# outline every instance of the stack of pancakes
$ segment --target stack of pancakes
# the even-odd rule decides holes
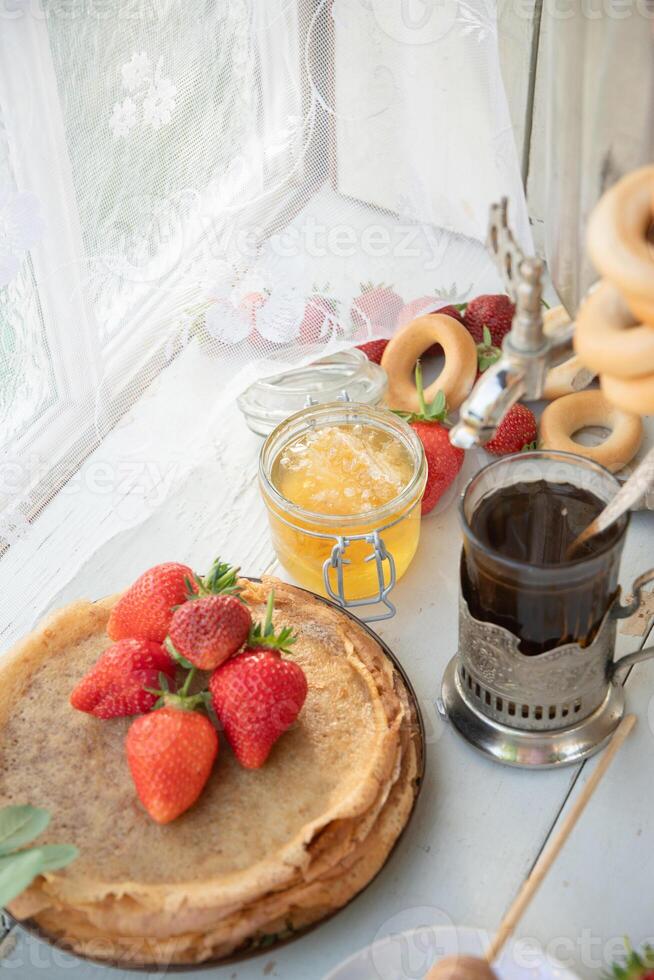
[[[153,823],[137,799],[125,759],[124,738],[131,719],[102,721],[71,709],[68,698],[73,687],[108,644],[105,629],[114,598],[95,603],[79,601],[54,614],[0,663],[0,805],[25,803],[48,808],[53,820],[40,841],[76,844],[81,856],[64,870],[40,876],[8,909],[17,919],[28,919],[49,937],[83,955],[124,964],[195,963],[270,944],[336,911],[362,889],[382,866],[412,812],[422,765],[420,733],[405,685],[377,642],[348,616],[302,591],[270,579],[244,585],[254,618],[262,619],[268,590],[275,586],[275,626],[291,625],[298,638],[289,655],[305,670],[309,686],[307,701],[295,725],[277,743],[263,769],[240,768],[223,736],[214,772],[195,806],[167,826]]]

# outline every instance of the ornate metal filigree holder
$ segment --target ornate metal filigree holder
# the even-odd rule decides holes
[[[640,605],[642,587],[654,577],[654,569],[636,579],[631,602],[623,606],[617,596],[592,643],[586,648],[572,642],[536,656],[527,656],[518,649],[519,639],[503,627],[473,618],[464,599],[460,598],[459,623],[459,649],[448,665],[443,682],[441,707],[460,734],[477,749],[496,760],[512,766],[546,768],[575,763],[591,755],[602,747],[616,728],[624,712],[623,682],[628,669],[635,663],[654,657],[654,646],[614,661],[617,621],[634,613]]]

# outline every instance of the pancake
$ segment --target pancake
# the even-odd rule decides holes
[[[27,802],[48,808],[53,818],[42,842],[66,841],[79,847],[80,857],[66,869],[41,877],[9,907],[18,918],[32,917],[39,926],[81,952],[84,942],[107,948],[88,955],[134,962],[194,962],[223,955],[280,929],[308,924],[343,904],[377,871],[409,815],[416,793],[415,728],[404,686],[377,642],[349,618],[307,594],[273,579],[244,585],[255,618],[263,618],[265,599],[272,585],[276,591],[275,625],[291,625],[299,637],[290,654],[306,672],[310,692],[297,722],[278,742],[261,770],[242,769],[224,743],[210,780],[196,805],[169,825],[154,824],[139,803],[126,765],[123,742],[130,719],[102,721],[73,710],[67,702],[71,689],[108,644],[104,628],[116,597],[97,603],[77,602],[54,614],[0,663],[0,805]],[[134,960],[138,945],[157,948]]]

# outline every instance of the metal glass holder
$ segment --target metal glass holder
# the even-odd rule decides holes
[[[614,661],[617,621],[633,614],[639,606],[643,586],[654,578],[653,569],[635,579],[632,602],[623,604],[616,598],[591,644],[582,648],[579,644],[569,643],[535,656],[527,656],[520,651],[518,638],[507,629],[491,622],[482,622],[473,617],[464,598],[460,596],[459,623],[459,649],[446,668],[438,709],[469,743],[488,757],[508,765],[530,768],[550,768],[579,762],[602,748],[619,723],[624,712],[624,680],[628,669],[637,663],[654,657],[654,647],[648,647]]]

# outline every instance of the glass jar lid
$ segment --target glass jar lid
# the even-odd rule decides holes
[[[266,435],[289,416],[310,405],[331,402],[346,396],[349,401],[375,406],[381,403],[387,389],[387,377],[385,371],[378,365],[370,361],[363,352],[354,347],[324,357],[308,365],[288,370],[274,376],[260,380],[251,385],[238,397],[237,402],[250,429],[259,435]]]

